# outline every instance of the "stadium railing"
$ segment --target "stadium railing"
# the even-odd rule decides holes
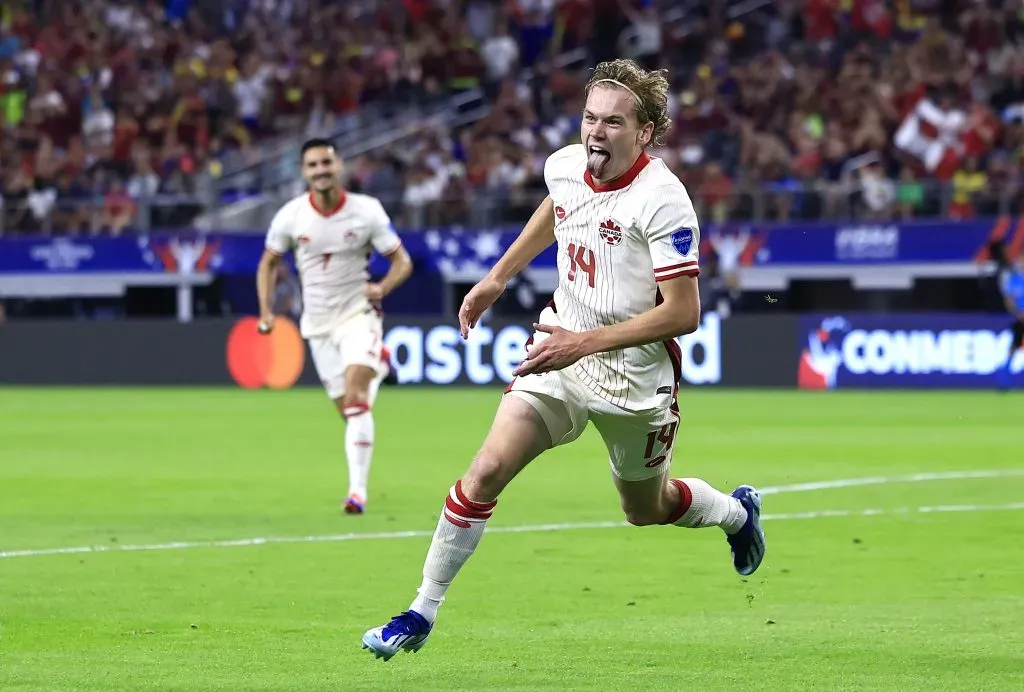
[[[232,155],[216,182],[216,187],[222,191],[257,191],[275,190],[299,177],[298,157],[303,141],[314,136],[329,139],[342,151],[346,145],[367,140],[382,132],[407,130],[417,123],[435,119],[440,115],[455,113],[481,105],[485,95],[478,89],[472,89],[432,103],[390,104],[366,104],[353,114],[335,119],[327,129],[313,121],[307,121],[297,133],[254,151]]]
[[[282,190],[292,189],[299,174],[298,156],[303,140],[313,136],[329,139],[346,159],[389,146],[398,141],[442,125],[449,129],[473,123],[487,116],[491,112],[485,93],[477,87],[429,101],[406,101],[364,104],[357,112],[337,120],[334,126],[326,129],[318,123],[310,121],[296,134],[256,153],[234,156],[231,163],[225,165],[216,185],[220,191],[236,191],[245,190],[279,196]],[[574,49],[554,56],[551,61],[552,67],[561,68],[586,65],[589,55],[584,49]],[[525,69],[517,77],[522,84],[530,85],[537,76],[533,69]]]

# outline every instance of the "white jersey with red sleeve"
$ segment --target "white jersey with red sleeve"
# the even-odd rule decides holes
[[[373,250],[386,256],[400,249],[401,242],[380,202],[371,196],[344,191],[334,210],[322,210],[316,207],[311,193],[293,199],[284,205],[273,218],[266,239],[266,249],[281,255],[293,250],[301,282],[304,309],[301,320],[301,334],[307,338],[328,333],[352,317],[373,308],[365,295],[365,287],[369,278],[368,261]]]
[[[554,297],[555,309],[562,327],[574,331],[585,331],[623,322],[654,308],[661,300],[657,282],[698,273],[699,228],[697,218],[685,187],[661,160],[642,154],[630,170],[612,183],[600,185],[586,172],[586,153],[583,145],[571,145],[552,154],[545,164],[545,180],[554,205],[559,281]],[[572,374],[598,397],[628,411],[645,411],[659,406],[667,390],[674,394],[680,376],[678,344],[668,341],[587,356],[572,367]]]

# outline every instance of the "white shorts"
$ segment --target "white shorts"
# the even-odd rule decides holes
[[[670,465],[680,416],[673,396],[666,395],[665,407],[640,412],[627,411],[597,396],[567,370],[517,377],[510,385],[506,395],[520,398],[533,406],[541,416],[551,437],[553,447],[573,442],[583,433],[589,421],[593,422],[605,443],[613,473],[623,481],[641,481],[663,474]],[[559,324],[553,312],[548,309],[541,313],[540,323]],[[536,344],[547,334],[534,333]]]
[[[389,365],[382,356],[383,342],[383,326],[380,318],[373,311],[354,316],[327,334],[315,336],[308,339],[311,355],[319,377],[328,396],[333,400],[345,395],[345,372],[349,366],[361,365],[374,369],[378,374],[371,383],[370,402],[371,406],[381,381],[387,376]]]

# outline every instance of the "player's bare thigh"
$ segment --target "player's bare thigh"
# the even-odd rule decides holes
[[[608,410],[593,414],[593,420],[608,450],[613,477],[627,521],[636,525],[660,524],[667,519],[678,504],[678,490],[669,481],[669,473],[678,426],[678,414],[671,408],[667,408],[644,414],[609,414]]]
[[[551,437],[541,415],[535,407],[522,398],[507,393],[501,400],[487,437],[462,480],[462,490],[469,499],[478,502],[490,502],[496,499],[509,482],[534,459],[552,446]]]

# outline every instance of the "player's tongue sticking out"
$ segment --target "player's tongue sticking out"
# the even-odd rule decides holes
[[[610,152],[600,145],[591,145],[588,149],[587,169],[594,178],[602,179],[605,171],[610,160]]]

